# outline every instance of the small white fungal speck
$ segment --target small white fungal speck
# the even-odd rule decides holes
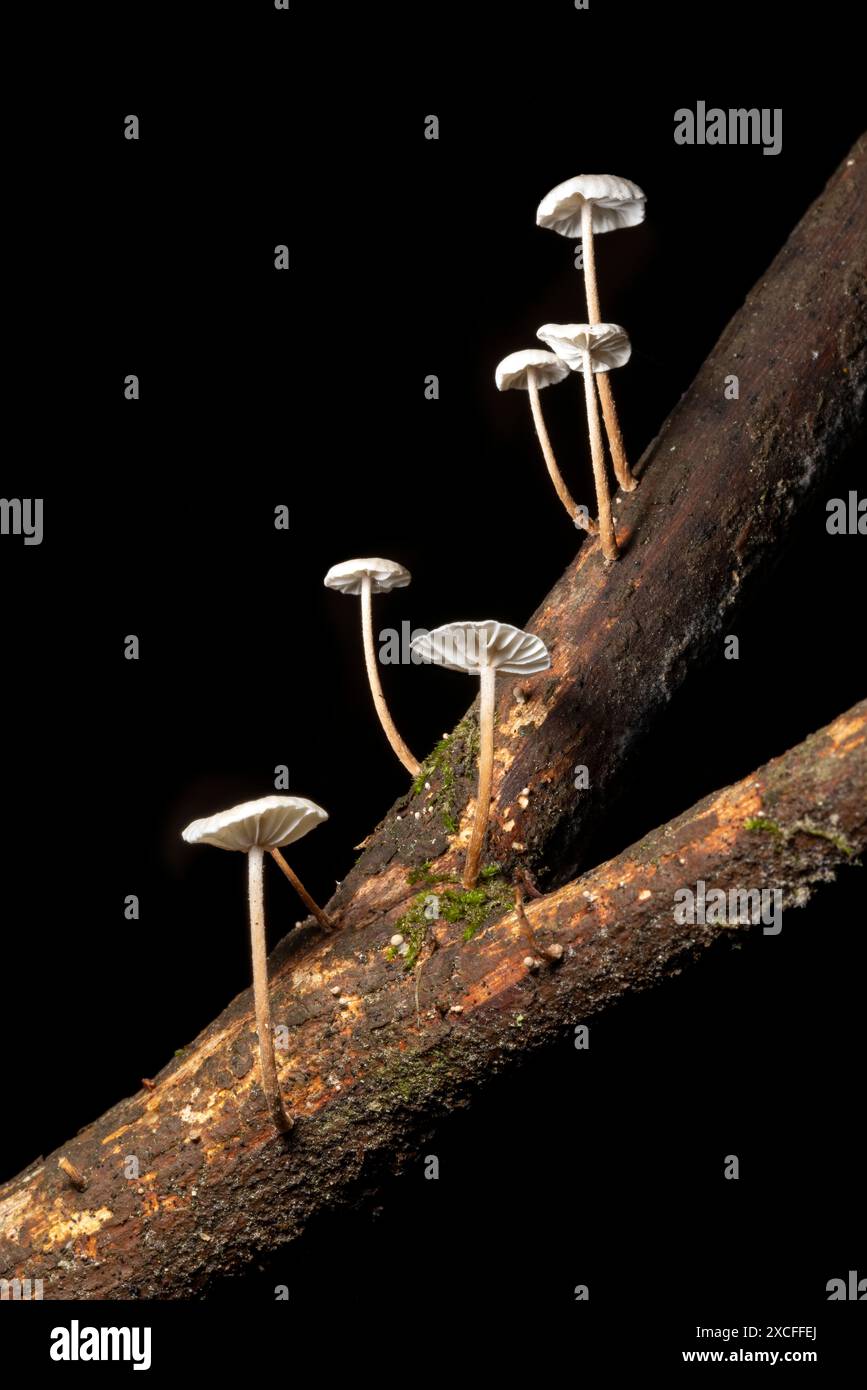
[[[340,986],[336,985],[330,988],[330,993],[334,996],[340,995]]]
[[[431,785],[429,781],[424,782],[424,787],[427,791],[431,789]]]
[[[400,947],[404,942],[404,935],[397,933],[390,938],[390,945],[394,947]]]

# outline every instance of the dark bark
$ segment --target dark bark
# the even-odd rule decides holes
[[[434,921],[413,969],[386,951],[396,914],[322,937],[305,928],[284,942],[274,963],[273,1016],[290,1024],[292,1048],[279,1073],[284,1095],[299,1119],[290,1135],[281,1137],[270,1122],[258,1082],[251,993],[242,994],[149,1089],[121,1103],[65,1146],[61,1152],[88,1185],[81,1193],[58,1167],[59,1152],[0,1189],[0,1277],[43,1278],[45,1298],[185,1297],[297,1236],[316,1212],[357,1198],[385,1172],[417,1157],[417,1136],[437,1118],[462,1104],[492,1075],[628,994],[652,986],[721,936],[761,925],[677,925],[673,909],[676,890],[703,880],[712,888],[779,888],[785,909],[797,906],[867,845],[867,701],[735,786],[718,792],[606,864],[516,912],[493,905],[489,921],[466,943],[463,922]],[[138,1156],[142,1177],[132,1182],[123,1175],[125,1155]]]

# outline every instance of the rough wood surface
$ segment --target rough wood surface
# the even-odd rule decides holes
[[[284,1094],[299,1118],[291,1136],[280,1136],[269,1120],[256,1074],[251,992],[239,997],[158,1079],[156,1087],[125,1100],[60,1151],[88,1185],[80,1192],[59,1169],[57,1153],[0,1189],[0,1277],[43,1278],[45,1298],[187,1297],[297,1235],[315,1212],[356,1197],[383,1173],[416,1156],[417,1135],[439,1116],[462,1104],[492,1074],[632,991],[647,988],[727,932],[762,929],[761,925],[677,925],[674,892],[704,880],[710,888],[779,888],[786,911],[867,845],[867,701],[823,730],[735,786],[718,792],[606,864],[516,912],[500,910],[468,943],[461,922],[433,921],[413,969],[387,951],[395,915],[323,937],[305,928],[286,940],[274,959],[273,1014],[290,1025],[290,1050],[279,1067]],[[141,1162],[138,1181],[124,1176],[128,1154]],[[563,950],[558,963],[545,956],[552,945]],[[531,945],[543,965],[529,968]]]

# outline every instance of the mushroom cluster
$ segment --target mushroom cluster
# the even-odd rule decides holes
[[[644,194],[633,182],[607,175],[581,175],[555,187],[539,205],[536,224],[583,242],[583,263],[588,323],[545,323],[536,334],[545,346],[512,353],[499,363],[494,376],[498,390],[526,390],[542,455],[558,497],[574,525],[598,536],[605,561],[613,561],[618,553],[604,459],[603,422],[617,482],[626,492],[638,485],[628,465],[609,379],[611,371],[628,363],[632,349],[624,328],[601,320],[595,262],[594,235],[640,223],[644,216]],[[284,1132],[294,1123],[282,1100],[276,1066],[268,980],[263,877],[264,854],[269,853],[324,931],[338,925],[314,901],[280,851],[329,817],[318,804],[296,796],[267,796],[193,822],[182,832],[184,841],[243,852],[247,857],[254,1005],[262,1089],[274,1126]],[[490,815],[493,785],[496,690],[497,674],[531,677],[551,668],[551,655],[541,637],[505,623],[491,620],[453,623],[412,636],[410,653],[422,661],[477,676],[480,684],[478,784],[461,883],[470,892],[477,884]],[[389,744],[406,771],[417,780],[423,769],[396,728],[384,696],[373,632],[372,596],[409,585],[411,574],[396,561],[376,557],[343,561],[329,569],[323,583],[329,588],[361,599],[362,652],[375,710]],[[568,379],[573,372],[582,375],[598,516],[598,522],[573,497],[556,460],[542,412],[539,391]],[[523,889],[515,882],[516,911],[522,916]],[[540,966],[535,954],[524,961],[529,969]],[[399,933],[391,938],[393,948],[405,945]]]
[[[618,550],[612,515],[597,402],[597,391],[616,480],[625,492],[638,486],[628,462],[610,382],[609,371],[628,362],[631,348],[625,329],[602,321],[597,281],[594,236],[644,221],[645,194],[629,180],[610,175],[580,175],[556,186],[539,203],[536,224],[582,242],[582,258],[588,323],[546,324],[536,334],[551,351],[527,350],[510,354],[495,369],[496,388],[528,390],[535,427],[552,482],[560,499],[575,525],[599,535],[605,561],[616,560]],[[599,525],[588,518],[587,509],[576,505],[559,469],[542,416],[538,389],[564,380],[570,371],[582,373]]]

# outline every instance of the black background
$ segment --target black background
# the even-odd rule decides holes
[[[641,454],[739,304],[860,132],[864,112],[840,55],[835,76],[781,8],[757,50],[756,6],[697,18],[683,10],[554,4],[372,15],[296,4],[287,16],[263,6],[209,20],[208,34],[184,33],[160,10],[117,24],[114,62],[80,85],[66,111],[61,169],[45,163],[49,217],[35,240],[62,226],[66,258],[49,276],[55,325],[34,314],[15,365],[30,454],[5,472],[4,495],[45,495],[45,543],[36,549],[4,538],[3,1003],[7,1057],[0,1179],[10,1176],[152,1076],[249,982],[244,873],[236,857],[183,845],[179,831],[192,818],[272,791],[274,765],[289,764],[291,791],[322,803],[332,818],[296,849],[293,865],[322,900],[406,783],[377,726],[364,681],[357,603],[321,587],[328,566],[356,554],[388,555],[413,571],[412,587],[376,601],[377,627],[493,617],[522,625],[573,555],[577,539],[548,485],[522,393],[496,393],[493,368],[505,353],[534,343],[539,323],[584,317],[573,243],[534,227],[535,205],[552,185],[580,171],[613,170],[647,191],[646,223],[596,242],[603,314],[629,329],[634,355],[615,383],[628,451]],[[853,868],[772,938],[752,937],[593,1025],[591,1051],[576,1053],[571,1040],[492,1084],[469,1113],[453,1116],[421,1150],[417,1169],[385,1189],[365,1212],[324,1216],[294,1248],[210,1292],[212,1300],[268,1299],[286,1282],[297,1304],[326,1305],[336,1281],[396,1320],[428,1288],[436,1306],[523,1306],[529,1319],[570,1315],[573,1285],[589,1282],[595,1304],[679,1310],[699,1296],[708,1321],[734,1302],[757,1323],[777,1307],[792,1321],[817,1321],[827,1280],[865,1263],[852,1216],[863,1155],[854,1077],[862,1046],[863,900]],[[793,527],[791,547],[737,626],[741,659],[693,672],[631,772],[627,797],[599,830],[592,863],[805,736],[865,693],[855,602],[863,597],[863,540],[826,536],[823,496]],[[384,670],[383,682],[399,727],[419,757],[462,715],[474,692],[457,674],[411,666]],[[672,112],[701,98],[710,105],[783,107],[783,152],[674,145]],[[554,445],[579,501],[592,498],[578,383],[543,397]],[[64,367],[55,394],[36,400],[26,385],[51,332]],[[302,915],[273,878],[267,885],[272,944]],[[827,496],[863,485],[862,450],[841,462]],[[440,1156],[441,1181],[423,1180],[421,1152]],[[722,1180],[727,1153],[741,1155],[741,1181]],[[125,894],[141,896],[141,921],[123,920]],[[123,377],[140,375],[142,400],[123,400]],[[123,117],[140,116],[141,141],[123,140]],[[141,661],[122,659],[127,633],[141,637]],[[290,245],[290,271],[273,270],[273,247]],[[274,531],[276,504],[290,506],[290,531]],[[440,141],[423,139],[423,117],[437,113]],[[440,376],[441,400],[424,400],[426,374]]]

